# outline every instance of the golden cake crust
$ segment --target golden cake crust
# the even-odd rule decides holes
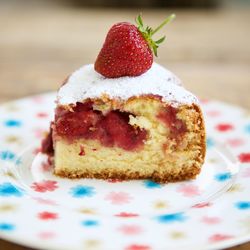
[[[195,165],[192,166],[187,168],[184,165],[182,169],[178,174],[172,173],[167,173],[163,174],[160,172],[156,171],[150,176],[139,173],[140,172],[129,173],[118,171],[110,171],[110,169],[105,169],[100,172],[96,172],[96,173],[90,170],[85,170],[82,172],[78,171],[80,170],[74,171],[76,172],[72,171],[69,172],[62,169],[63,170],[56,170],[55,175],[65,178],[75,179],[84,178],[92,178],[110,180],[118,180],[123,181],[130,180],[134,180],[149,179],[156,182],[161,183],[175,182],[193,179],[200,173],[201,168],[200,168]]]

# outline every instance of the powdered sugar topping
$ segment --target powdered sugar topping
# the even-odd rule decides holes
[[[65,85],[60,88],[58,92],[58,103],[64,105],[71,104],[75,104],[76,102],[80,102],[87,98],[97,98],[104,94],[108,95],[111,98],[117,98],[125,100],[133,96],[138,96],[148,94],[158,95],[162,96],[164,101],[170,102],[174,104],[190,104],[198,102],[197,98],[191,93],[182,87],[179,79],[172,73],[158,64],[153,63],[152,67],[145,73],[139,76],[135,77],[105,78],[94,70],[94,64],[85,65],[73,73],[69,78]]]

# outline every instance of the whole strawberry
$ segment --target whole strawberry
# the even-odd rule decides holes
[[[110,78],[114,78],[124,76],[136,76],[140,75],[144,73],[151,68],[153,61],[153,52],[157,57],[157,49],[160,43],[161,43],[165,40],[165,36],[156,41],[152,41],[152,36],[161,28],[167,23],[171,21],[175,16],[174,14],[170,16],[159,26],[154,30],[148,26],[145,28],[143,24],[140,14],[136,19],[137,27],[135,25],[125,22],[118,23],[112,26],[108,33],[103,46],[95,62],[95,70],[99,73],[106,77]]]

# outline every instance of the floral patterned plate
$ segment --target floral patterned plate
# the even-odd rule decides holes
[[[219,102],[203,100],[202,105],[205,116],[208,136],[206,161],[199,176],[195,180],[163,185],[148,180],[142,181],[129,181],[119,182],[115,180],[106,181],[86,179],[70,180],[54,176],[51,168],[46,162],[46,157],[39,152],[39,144],[53,116],[55,93],[50,93],[11,102],[0,106],[0,238],[35,248],[50,249],[106,249],[139,250],[168,249],[215,249],[227,247],[250,240],[250,114],[240,108]]]

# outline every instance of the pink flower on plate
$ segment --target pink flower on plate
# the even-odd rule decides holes
[[[42,220],[53,220],[58,219],[58,214],[56,213],[45,211],[43,212],[42,212],[38,214],[38,218]]]
[[[41,152],[41,148],[39,147],[40,148],[35,148],[32,153],[35,155],[36,155]]]
[[[35,128],[33,129],[35,137],[38,138],[43,138],[47,131],[41,128]]]
[[[202,203],[198,203],[192,206],[194,208],[204,208],[212,206],[212,203],[208,202],[204,202]]]
[[[243,145],[244,144],[244,140],[240,138],[232,138],[234,139],[229,139],[225,142],[230,146],[233,147],[237,147]]]
[[[38,182],[34,182],[31,187],[33,189],[37,192],[42,192],[51,191],[49,192],[53,191],[58,188],[57,183],[56,181],[44,180],[45,181]]]
[[[210,238],[209,236],[209,241],[212,242],[217,242],[222,241],[233,238],[233,237],[232,235],[220,234],[216,234],[212,235]]]
[[[138,217],[139,215],[140,214],[132,213],[122,212],[120,213],[115,215],[116,217],[129,218],[134,217]]]
[[[38,235],[38,237],[44,240],[51,239],[55,237],[57,235],[53,232],[45,231],[44,232],[40,232]]]
[[[185,184],[181,185],[178,189],[177,187],[177,192],[179,192],[183,194],[184,196],[189,197],[199,196],[201,194],[201,190],[200,192],[199,187],[193,184]]]
[[[44,112],[39,112],[35,115],[39,118],[47,118],[48,117],[48,113]]]
[[[201,104],[205,104],[209,103],[209,100],[204,98],[199,98],[199,100]]]
[[[41,204],[54,206],[58,204],[56,202],[52,200],[46,199],[40,197],[36,197],[32,199],[36,200],[39,204],[40,203]]]
[[[132,198],[128,193],[122,192],[110,192],[105,198],[105,200],[110,200],[112,204],[116,205],[120,205],[124,204],[129,203]]]
[[[52,164],[51,164],[47,161],[43,161],[45,162],[42,162],[41,166],[41,170],[44,172],[46,172],[50,170],[51,170],[52,166]]]
[[[217,110],[209,110],[211,111],[207,111],[206,114],[207,116],[212,117],[216,117],[220,116],[221,113]]]
[[[242,176],[247,178],[250,177],[250,168],[247,168],[243,171]]]
[[[212,217],[204,216],[201,220],[203,223],[211,225],[220,223],[221,221],[222,220],[218,217]]]
[[[136,225],[123,225],[117,229],[119,230],[119,231],[126,235],[135,235],[139,234],[143,231],[141,227]]]
[[[125,250],[150,250],[151,248],[152,247],[145,245],[133,244],[125,248]]]
[[[44,102],[44,98],[43,97],[38,95],[39,96],[36,96],[31,99],[34,103],[39,104],[43,103]]]

